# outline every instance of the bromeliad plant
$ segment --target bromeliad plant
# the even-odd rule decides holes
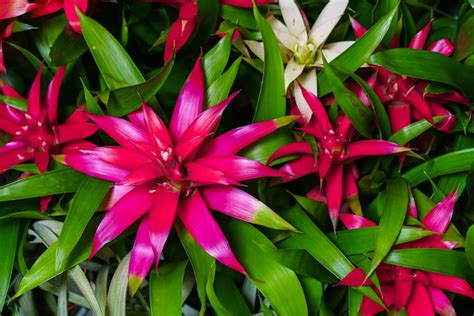
[[[143,104],[141,109],[129,115],[130,121],[108,116],[89,116],[100,128],[120,145],[85,149],[57,156],[56,159],[75,169],[94,177],[114,182],[113,198],[107,206],[108,211],[95,233],[91,256],[95,255],[104,245],[117,237],[137,220],[142,218],[131,254],[129,273],[131,292],[135,293],[150,269],[153,262],[158,267],[164,246],[174,222],[178,217],[199,245],[210,255],[228,267],[245,274],[245,269],[235,257],[224,235],[208,209],[215,210],[238,219],[276,229],[296,230],[264,204],[245,192],[232,186],[241,186],[243,181],[267,177],[279,177],[285,175],[256,161],[235,155],[242,149],[293,120],[292,116],[240,127],[215,137],[215,132],[224,111],[237,94],[233,94],[218,105],[203,111],[204,85],[201,59],[198,59],[176,102],[169,129],[147,104]]]
[[[300,315],[469,315],[473,309],[474,228],[473,203],[474,127],[470,113],[474,98],[474,7],[469,0],[444,1],[340,0],[316,1],[286,0],[186,0],[102,1],[37,0],[0,2],[0,235],[2,242],[0,266],[0,314],[11,315]]]

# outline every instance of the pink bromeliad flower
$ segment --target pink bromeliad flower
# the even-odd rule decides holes
[[[461,278],[432,272],[412,269],[383,263],[375,270],[381,284],[382,292],[380,296],[386,307],[399,311],[405,307],[408,316],[430,316],[436,313],[443,315],[456,315],[453,306],[443,290],[474,298],[474,291],[467,281]],[[438,234],[426,237],[410,243],[396,246],[398,248],[437,248],[452,249],[457,242],[441,241],[450,223],[457,195],[455,191],[435,206],[423,219],[422,223],[425,228]],[[377,226],[372,221],[356,215],[347,213],[341,215],[340,219],[348,229],[354,229]],[[360,268],[356,268],[338,284],[349,286],[373,285],[369,279],[364,284],[365,274]],[[384,310],[384,308],[368,298],[364,296],[360,311],[363,316],[372,316]]]
[[[26,112],[13,108],[0,102],[0,130],[10,135],[10,141],[0,148],[0,173],[13,166],[30,160],[34,161],[40,172],[46,172],[51,154],[58,153],[60,149],[67,151],[76,148],[85,148],[90,147],[90,143],[82,140],[96,132],[97,128],[94,123],[87,123],[87,116],[81,108],[77,110],[62,124],[58,123],[58,97],[65,71],[65,66],[59,68],[50,83],[43,104],[41,100],[40,82],[42,71],[41,65],[34,80],[28,96],[28,104]],[[0,88],[5,96],[22,99],[24,98],[5,82],[1,81]],[[49,198],[44,198],[42,202],[41,211],[46,209]]]
[[[179,14],[178,18],[171,26],[166,40],[164,54],[164,60],[166,64],[172,57],[174,52],[176,52],[181,49],[188,40],[197,26],[198,20],[198,0],[145,0],[148,2],[160,2],[175,7],[179,9]],[[219,0],[220,4],[247,8],[251,8],[253,4],[252,0]],[[276,0],[255,0],[256,5],[262,5],[274,2]]]
[[[129,272],[131,289],[134,293],[150,270],[153,260],[157,266],[171,228],[177,215],[199,245],[209,254],[225,265],[245,274],[244,269],[235,257],[223,233],[209,210],[215,210],[241,220],[277,229],[295,229],[267,206],[249,194],[235,187],[242,181],[263,177],[281,177],[283,173],[253,160],[237,156],[238,152],[255,141],[294,120],[291,116],[237,128],[214,138],[214,133],[224,110],[234,97],[235,93],[221,103],[203,111],[204,85],[201,58],[195,65],[177,100],[169,130],[149,106],[144,104],[142,110],[129,114],[130,121],[114,117],[90,115],[91,119],[107,134],[117,142],[120,146],[108,146],[68,153],[56,158],[69,166],[91,176],[114,182],[114,190],[107,207],[108,211],[98,228],[93,243],[91,258],[107,243],[114,239],[137,220],[141,220],[131,257]]]
[[[446,103],[453,102],[468,105],[468,100],[458,92],[454,91],[438,94],[425,92],[428,82],[395,74],[382,67],[375,67],[378,73],[378,77],[375,90],[380,99],[387,107],[392,126],[392,131],[395,132],[410,124],[412,117],[417,120],[424,119],[433,122],[433,116],[448,116],[435,125],[440,131],[449,132],[456,124],[455,116],[442,106]],[[427,50],[449,56],[454,52],[454,46],[450,40],[446,38],[442,38],[429,45]],[[432,22],[432,19],[425,27],[416,34],[409,44],[409,48],[416,49],[425,49]],[[368,31],[355,20],[351,18],[351,23],[356,37],[360,38]]]
[[[299,129],[309,135],[314,137],[317,142],[317,154],[308,142],[302,141],[288,144],[280,148],[269,158],[270,162],[281,157],[289,155],[300,154],[300,157],[283,165],[280,170],[288,173],[283,179],[284,183],[311,174],[318,173],[321,183],[325,180],[325,192],[321,192],[319,184],[306,195],[311,198],[327,204],[330,218],[335,228],[343,199],[347,200],[355,213],[360,211],[360,205],[358,201],[358,190],[356,182],[359,174],[354,161],[364,157],[397,154],[409,151],[409,149],[388,141],[378,139],[354,141],[355,130],[347,116],[341,114],[333,124],[330,120],[324,106],[316,96],[300,85],[304,97],[312,112],[312,117],[306,124],[304,120],[299,121],[304,126]]]
[[[2,0],[0,7],[0,20],[14,18],[27,14],[33,18],[39,17],[52,14],[62,9],[63,8],[70,25],[75,32],[80,32],[80,25],[78,16],[75,10],[75,5],[83,12],[87,11],[88,4],[88,0],[38,0],[31,2],[27,0]]]

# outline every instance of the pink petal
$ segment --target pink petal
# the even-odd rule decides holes
[[[268,164],[269,163],[279,158],[290,155],[299,154],[306,154],[310,155],[314,153],[313,152],[311,146],[306,142],[294,142],[296,143],[292,143],[284,145],[279,148],[272,154],[268,160]]]
[[[445,38],[443,38],[432,43],[428,48],[429,51],[431,51],[439,53],[445,56],[449,56],[454,52],[455,48],[453,44],[449,39]]]
[[[57,71],[51,81],[48,87],[46,98],[46,102],[48,111],[48,121],[50,125],[57,125],[57,117],[58,101],[59,93],[64,76],[66,68],[66,66],[61,66]]]
[[[93,149],[97,147],[96,145],[88,141],[83,140],[79,140],[79,141],[70,142],[66,144],[61,146],[61,153],[64,154],[78,153],[81,150],[88,150]]]
[[[409,103],[405,101],[402,102],[392,103],[388,106],[388,109],[390,120],[392,131],[394,133],[403,128],[407,126],[411,123],[411,108]]]
[[[81,30],[79,18],[76,11],[76,6],[80,9],[83,14],[87,11],[88,4],[88,0],[64,0],[64,8],[65,14],[69,23],[69,24],[74,31],[81,34]]]
[[[288,182],[312,173],[318,171],[317,161],[315,160],[313,156],[308,155],[304,155],[299,158],[284,164],[279,170],[288,174],[281,180],[284,182]]]
[[[39,5],[30,3],[26,0],[4,0],[0,6],[0,20],[2,20],[16,17],[24,14],[28,12],[38,6]]]
[[[197,24],[197,5],[193,3],[183,3],[180,8],[180,12],[179,17],[172,25],[169,31],[165,45],[164,58],[165,63],[169,62],[173,56],[173,53],[177,51],[184,46],[187,41],[191,35]]]
[[[379,304],[365,296],[364,296],[362,300],[360,312],[362,316],[373,316],[383,311],[384,311],[384,307],[380,306]]]
[[[180,193],[180,191],[163,185],[158,185],[154,194],[149,217],[150,239],[155,258],[155,267],[157,268],[159,263],[160,257],[171,228],[174,222],[176,214]]]
[[[456,200],[457,196],[457,191],[454,191],[448,196],[436,205],[423,219],[423,225],[430,230],[435,232],[444,233],[447,229],[451,220],[453,213]]]
[[[215,210],[238,219],[260,225],[276,229],[284,229],[295,230],[292,226],[285,221],[266,205],[246,192],[230,186],[211,186],[200,189],[200,192],[208,208]]]
[[[132,170],[137,168],[152,161],[149,157],[145,155],[138,151],[116,146],[104,146],[102,147],[96,147],[92,149],[81,150],[81,153],[93,156],[105,162],[127,170]]]
[[[0,117],[0,131],[3,131],[13,136],[13,135],[17,135],[15,134],[20,131],[20,126],[17,124],[5,118]]]
[[[205,157],[195,160],[195,162],[223,172],[225,174],[230,178],[238,181],[242,181],[259,178],[270,177],[281,177],[286,175],[285,173],[271,168],[255,160],[237,156],[218,156],[216,157]]]
[[[165,150],[171,147],[172,145],[171,139],[166,126],[159,116],[147,105],[143,103],[142,107],[143,111],[143,115],[145,122],[149,137],[152,141],[157,146],[162,150]]]
[[[57,144],[63,144],[69,142],[83,139],[93,135],[98,129],[97,125],[90,123],[67,123],[56,126],[57,136]]]
[[[372,140],[366,140],[358,141],[350,143],[346,146],[346,152],[344,157],[344,161],[358,159],[363,157],[372,156],[377,156],[395,154],[405,152],[410,150],[395,143],[383,140],[378,140],[374,139]]]
[[[354,33],[357,38],[361,38],[367,31],[358,21],[351,17],[350,16],[350,21],[352,29],[353,29]]]
[[[425,96],[439,101],[440,100],[448,102],[461,103],[459,104],[467,105],[469,104],[469,100],[463,96],[463,95],[456,91],[451,91],[445,93],[439,94],[427,93]]]
[[[305,89],[302,85],[298,83],[301,90],[304,98],[310,107],[316,121],[319,126],[324,130],[328,132],[332,129],[332,125],[330,121],[326,110],[321,102],[318,97],[309,91]]]
[[[121,180],[118,184],[125,185],[140,185],[165,176],[164,170],[155,162],[148,162],[138,167],[129,173],[125,178]]]
[[[430,297],[434,307],[435,312],[441,315],[446,316],[456,316],[456,313],[449,299],[440,289],[432,287],[429,287],[428,290]]]
[[[137,147],[134,143],[140,143],[138,142],[148,143],[149,139],[147,133],[143,130],[135,125],[125,120],[118,118],[110,116],[102,116],[89,114],[89,116],[99,127],[119,144],[122,146],[127,147],[134,149]]]
[[[327,199],[326,195],[322,193],[320,188],[318,187],[320,186],[317,186],[313,188],[306,194],[306,197],[315,201],[327,204]]]
[[[154,258],[155,258],[149,236],[149,223],[148,216],[145,215],[140,224],[131,253],[129,268],[129,285],[132,296],[137,290],[150,271]]]
[[[431,19],[413,38],[409,44],[409,48],[416,49],[423,49],[425,45],[428,38],[431,26],[433,20]]]
[[[435,127],[439,130],[443,132],[450,132],[455,126],[457,122],[456,117],[450,112],[442,106],[434,102],[428,101],[427,101],[432,111],[434,116],[447,116],[446,118],[436,124]]]
[[[180,142],[175,148],[174,146],[174,151],[176,156],[180,162],[184,162],[186,160],[192,160],[195,156],[196,151],[203,143],[208,137],[209,135],[202,136],[198,135],[190,138],[184,141],[180,141]]]
[[[46,172],[49,162],[49,150],[47,149],[44,150],[46,151],[39,152],[35,152],[34,155],[34,159],[35,163],[38,168],[38,170],[42,173]]]
[[[201,152],[203,155],[210,156],[232,155],[236,154],[244,148],[267,135],[273,132],[278,128],[287,125],[295,120],[296,116],[288,116],[277,119],[255,123],[231,130],[219,136],[212,140],[205,146]]]
[[[129,171],[106,162],[93,155],[88,154],[84,154],[72,153],[74,154],[57,155],[53,158],[58,161],[64,163],[72,168],[91,176],[109,181],[119,181],[128,175]]]
[[[179,141],[186,130],[194,121],[202,111],[204,96],[204,81],[201,56],[196,62],[192,71],[182,89],[175,106],[171,120],[170,127],[170,132],[171,136],[174,141]]]
[[[318,154],[318,163],[319,175],[320,179],[325,179],[333,164],[332,155],[331,157],[330,154],[324,153]]]
[[[115,184],[111,188],[102,202],[100,208],[99,206],[99,210],[106,210],[110,209],[124,196],[135,188],[134,186],[124,185],[119,185]]]
[[[338,165],[330,170],[327,175],[326,180],[326,187],[328,206],[329,216],[333,225],[334,231],[336,228],[337,220],[339,216],[339,213],[342,201],[342,193],[343,169],[343,165]]]
[[[179,143],[186,142],[187,140],[196,139],[196,137],[200,137],[201,141],[204,141],[208,135],[213,132],[220,121],[222,116],[223,112],[227,106],[235,97],[238,93],[234,93],[222,102],[215,106],[199,114],[197,118],[192,122],[184,132],[181,137]],[[188,149],[187,152],[194,152],[198,147],[202,143],[198,142],[192,142],[195,148]]]
[[[88,121],[89,117],[89,113],[88,113],[85,111],[83,106],[79,106],[81,107],[76,108],[66,120],[66,123],[83,123]]]
[[[405,97],[422,116],[431,123],[433,122],[432,117],[432,113],[430,108],[427,103],[422,96],[416,89],[413,89],[407,93]]]
[[[136,188],[121,198],[105,215],[97,229],[94,237],[92,250],[90,255],[90,259],[107,243],[114,239],[130,226],[139,218],[145,214],[151,207],[152,196],[149,191],[149,187],[141,186]]]
[[[412,288],[413,282],[413,278],[411,273],[411,269],[396,266],[394,269],[394,273],[397,275],[394,281],[395,297],[395,307],[397,311],[401,310],[406,304],[411,295]]]
[[[440,288],[448,291],[466,296],[474,300],[474,291],[468,282],[462,278],[451,276],[430,272],[426,272],[431,286]]]
[[[39,68],[28,95],[28,112],[32,117],[37,118],[39,115],[41,111],[41,78],[43,67],[42,63]]]
[[[34,18],[51,14],[56,12],[62,9],[63,7],[63,0],[47,0],[46,2],[44,1],[36,1],[40,3],[39,5],[32,10],[30,11],[30,15],[33,19]]]
[[[408,214],[409,215],[415,218],[418,218],[417,206],[416,205],[415,200],[412,193],[410,189],[409,196]]]
[[[339,215],[339,218],[347,229],[351,230],[356,229],[368,227],[376,227],[377,225],[373,222],[361,216],[353,214],[348,213],[344,213],[344,214]]]
[[[185,168],[187,172],[186,180],[189,181],[196,182],[192,185],[213,185],[217,184],[230,185],[239,185],[239,183],[221,171],[205,165],[193,162],[185,164]]]
[[[355,177],[353,173],[347,168],[344,172],[343,177],[343,184],[344,182],[343,191],[343,198],[348,204],[352,211],[357,214],[361,214],[362,212],[360,203],[359,198],[359,192]]]
[[[435,314],[433,309],[433,305],[431,299],[425,286],[421,283],[415,282],[413,288],[411,296],[408,302],[406,308],[409,316],[434,316]]]
[[[0,148],[0,173],[4,172],[5,170],[18,164],[31,159],[34,157],[34,153],[32,151],[28,151],[26,147],[22,145],[20,146],[10,146],[8,143]],[[9,148],[6,151],[5,147]]]
[[[217,223],[212,216],[201,197],[199,191],[195,190],[191,196],[181,201],[178,208],[178,214],[183,222],[184,225],[199,245],[210,255],[223,264],[241,273],[246,274],[245,270],[237,260],[232,251],[229,244]]]
[[[40,208],[41,212],[45,212],[47,210],[48,206],[51,201],[53,197],[54,196],[44,196],[40,198]]]
[[[366,275],[364,271],[359,268],[356,268],[353,270],[342,279],[338,284],[339,285],[355,287],[372,285],[372,281],[370,279],[366,279]]]

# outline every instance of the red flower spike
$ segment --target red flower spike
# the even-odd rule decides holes
[[[97,131],[97,127],[93,124],[87,122],[87,116],[78,114],[84,112],[79,108],[70,117],[77,117],[73,120],[68,119],[64,124],[57,124],[57,109],[59,93],[65,70],[65,66],[59,68],[49,85],[43,106],[41,100],[40,82],[42,71],[41,65],[29,91],[27,112],[20,111],[0,102],[0,129],[11,135],[10,142],[3,146],[0,152],[0,173],[15,165],[33,159],[40,172],[45,172],[49,163],[50,154],[58,153],[62,146],[73,146],[80,148],[84,138],[89,137]],[[4,95],[24,99],[12,88],[2,81],[1,88]],[[41,210],[45,209],[47,199],[43,199]]]
[[[310,145],[304,142],[298,142],[285,145],[272,154],[269,161],[273,161],[284,156],[295,154],[300,154],[299,158],[284,164],[280,169],[288,175],[282,179],[285,183],[312,173],[317,173],[321,181],[320,186],[325,181],[325,199],[317,198],[319,200],[326,200],[331,220],[335,229],[343,198],[348,202],[354,212],[361,214],[361,209],[358,199],[358,189],[355,182],[358,172],[352,161],[368,156],[374,156],[407,153],[409,149],[385,140],[367,140],[351,142],[355,131],[349,119],[344,115],[340,115],[334,124],[330,121],[327,112],[318,98],[302,86],[300,86],[302,93],[312,112],[313,117],[299,129],[305,133],[314,137],[317,141],[317,159],[315,159],[313,151]]]
[[[382,264],[375,270],[381,284],[382,291],[380,295],[384,303],[388,308],[398,311],[404,309],[408,312],[408,316],[432,315],[436,312],[445,315],[455,315],[454,309],[443,290],[466,296],[474,299],[474,291],[468,282],[462,278],[425,271],[411,269],[394,265]],[[445,248],[449,249],[441,239],[449,224],[453,210],[457,192],[453,192],[430,211],[423,220],[423,225],[429,229],[441,233],[440,235],[428,236],[409,243],[395,246],[394,249],[421,248]],[[348,229],[356,229],[365,227],[376,226],[371,221],[352,214],[341,214],[340,218]],[[362,271],[357,268],[338,284],[349,286],[360,286],[365,277]],[[364,298],[361,307],[361,315],[374,315],[383,310],[374,301]]]
[[[220,104],[203,111],[204,78],[199,58],[178,98],[168,131],[162,120],[145,103],[139,111],[129,115],[129,120],[108,116],[88,115],[94,122],[120,146],[97,147],[65,153],[56,158],[71,167],[92,176],[114,182],[114,188],[104,205],[109,210],[95,233],[92,256],[136,221],[143,217],[133,252],[129,269],[131,291],[136,291],[148,272],[152,261],[157,265],[176,216],[180,218],[186,228],[200,246],[209,254],[225,265],[245,274],[244,269],[236,259],[225,237],[209,210],[214,209],[230,216],[253,223],[277,229],[296,230],[265,205],[248,194],[231,186],[240,186],[240,181],[269,177],[279,177],[286,174],[255,161],[235,155],[241,149],[274,131],[279,127],[294,121],[294,117],[287,117],[245,126],[228,132],[215,138],[215,131],[225,109],[235,96],[235,93]],[[141,259],[146,262],[143,268],[139,267]]]

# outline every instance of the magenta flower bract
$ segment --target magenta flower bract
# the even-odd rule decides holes
[[[99,147],[61,156],[56,159],[88,175],[115,182],[114,189],[107,207],[108,211],[95,233],[91,258],[107,243],[114,239],[137,220],[142,218],[131,256],[129,272],[131,290],[136,291],[152,265],[153,261],[158,265],[162,251],[176,216],[180,218],[186,228],[200,246],[209,254],[225,265],[245,274],[244,269],[235,257],[223,233],[208,209],[215,210],[241,220],[277,229],[295,229],[267,206],[249,194],[231,185],[240,185],[240,181],[265,177],[281,177],[283,173],[253,160],[235,155],[242,149],[257,140],[294,120],[292,116],[249,125],[232,130],[214,138],[214,133],[224,110],[234,97],[235,93],[221,103],[203,111],[204,87],[201,58],[195,65],[178,98],[171,121],[169,130],[151,108],[144,104],[142,110],[129,114],[130,121],[114,117],[90,115],[91,119],[120,146]]]
[[[50,83],[43,104],[41,102],[40,82],[42,71],[41,65],[29,92],[27,113],[0,102],[0,129],[11,136],[10,141],[0,148],[0,173],[13,166],[33,159],[40,172],[46,172],[51,154],[58,153],[60,149],[66,151],[78,148],[89,148],[92,144],[83,140],[96,132],[97,128],[94,123],[87,123],[87,117],[82,109],[77,109],[63,124],[59,124],[57,116],[59,93],[65,71],[65,66],[59,68]],[[1,81],[0,88],[5,96],[22,99],[23,97],[5,82]],[[51,197],[44,197],[41,201],[41,211],[45,211]]]
[[[432,272],[418,270],[387,264],[381,264],[375,271],[381,283],[382,292],[380,296],[385,305],[398,311],[405,307],[408,316],[430,316],[436,313],[443,315],[456,315],[453,306],[443,290],[474,298],[474,291],[466,280],[461,278]],[[441,241],[449,225],[453,213],[457,193],[453,192],[436,206],[423,218],[422,223],[425,228],[438,234],[426,237],[409,243],[396,246],[396,248],[437,248],[452,249],[457,242]],[[365,218],[352,214],[341,214],[340,219],[348,229],[353,229],[376,226],[376,224]],[[360,268],[356,268],[338,284],[349,286],[373,285],[369,280],[364,283],[365,274]],[[361,315],[366,316],[372,316],[384,310],[384,308],[368,298],[364,296],[361,307]]]
[[[448,116],[434,126],[441,131],[448,132],[456,125],[456,117],[446,109],[443,105],[449,102],[459,103],[465,105],[469,104],[468,100],[458,92],[453,90],[449,92],[437,94],[425,92],[428,82],[395,74],[384,68],[377,66],[376,69],[378,73],[375,90],[380,99],[387,107],[392,126],[392,131],[395,132],[410,124],[412,117],[417,120],[425,119],[432,123],[434,116]],[[442,38],[429,45],[427,50],[449,56],[454,52],[454,46],[448,38]],[[416,49],[424,49],[428,38],[432,22],[431,19],[425,27],[416,34],[409,44],[409,48]],[[356,37],[361,37],[368,31],[363,27],[356,20],[351,18],[351,24]]]
[[[360,207],[358,200],[358,190],[356,181],[359,176],[358,170],[353,162],[358,159],[369,156],[375,156],[395,154],[409,151],[409,149],[392,142],[377,139],[353,141],[355,130],[347,116],[340,114],[334,125],[330,120],[325,108],[318,98],[313,94],[300,85],[304,97],[312,110],[313,118],[307,123],[301,120],[299,122],[305,124],[300,130],[314,137],[317,141],[317,158],[313,149],[306,141],[291,143],[280,148],[269,158],[270,162],[287,155],[300,154],[300,157],[283,165],[280,170],[289,174],[282,179],[286,182],[294,180],[309,174],[318,173],[320,180],[325,182],[325,193],[321,192],[318,185],[308,193],[308,197],[327,204],[330,218],[335,229],[343,198],[347,200],[355,212],[360,212]]]
[[[75,5],[83,12],[87,11],[88,4],[88,0],[37,0],[33,2],[29,2],[28,0],[4,0],[0,6],[0,20],[14,18],[21,16],[28,13],[33,18],[39,17],[51,14],[63,9],[70,25],[75,32],[80,32],[80,25],[78,16],[75,10]]]

